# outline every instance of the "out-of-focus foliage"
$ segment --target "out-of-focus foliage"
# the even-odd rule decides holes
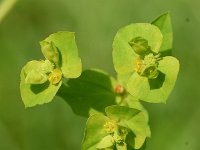
[[[61,150],[59,149],[79,150],[85,124],[85,120],[73,114],[71,109],[66,102],[58,98],[54,99],[53,103],[48,104],[29,109],[25,109],[21,101],[19,89],[19,75],[22,66],[29,60],[42,58],[40,51],[40,47],[37,43],[52,33],[62,30],[72,31],[76,32],[76,39],[80,55],[82,59],[84,68],[99,68],[115,75],[111,56],[113,39],[118,29],[128,24],[136,22],[149,22],[153,20],[153,17],[169,10],[171,14],[174,37],[173,55],[180,60],[181,67],[177,82],[173,91],[168,100],[167,104],[152,105],[144,103],[150,114],[150,124],[152,132],[152,136],[147,143],[147,150],[175,150],[179,149],[184,150],[200,150],[200,145],[198,141],[200,137],[200,132],[199,128],[200,122],[200,108],[199,75],[200,51],[199,47],[200,31],[200,11],[199,9],[200,1],[196,0],[191,1],[189,0],[170,0],[166,1],[162,0],[153,0],[149,1],[143,0],[72,0],[41,0],[20,0],[4,19],[0,24],[0,49],[1,53],[0,66],[1,71],[0,78],[0,149],[5,150],[9,149],[16,150]]]

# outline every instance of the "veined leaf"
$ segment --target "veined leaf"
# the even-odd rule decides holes
[[[68,84],[63,84],[60,89],[58,95],[60,96],[69,103],[75,113],[82,116],[86,116],[99,112],[104,113],[104,110],[107,106],[116,104],[115,103],[116,95],[114,92],[114,87],[116,83],[115,79],[111,77],[111,76],[104,72],[99,70],[90,70],[92,69],[83,71],[80,77],[76,79],[71,79],[66,83]]]

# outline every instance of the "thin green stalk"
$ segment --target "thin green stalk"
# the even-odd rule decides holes
[[[0,5],[0,23],[12,8],[17,1],[18,0],[5,0],[1,2]]]

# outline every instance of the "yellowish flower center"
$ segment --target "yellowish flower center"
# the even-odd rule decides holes
[[[114,120],[111,120],[107,121],[104,125],[104,127],[107,133],[112,133],[116,130],[117,126],[115,121]]]
[[[151,52],[150,54],[147,55],[143,58],[145,59],[139,58],[135,61],[134,67],[135,65],[134,69],[139,75],[147,77],[150,79],[154,79],[157,78],[157,77],[159,73],[157,69],[158,67],[158,61],[160,58],[159,59],[159,54],[154,56]]]
[[[49,75],[48,81],[49,79],[50,83],[54,85],[59,83],[62,78],[62,73],[60,69],[54,69]]]

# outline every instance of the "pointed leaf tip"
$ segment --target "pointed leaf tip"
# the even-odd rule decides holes
[[[171,55],[172,50],[173,38],[173,33],[172,29],[171,18],[169,12],[168,12],[166,13],[165,13],[156,18],[152,23],[153,24],[158,27],[161,31],[163,36],[163,42],[160,49],[160,52],[164,54],[164,56],[167,55]]]

